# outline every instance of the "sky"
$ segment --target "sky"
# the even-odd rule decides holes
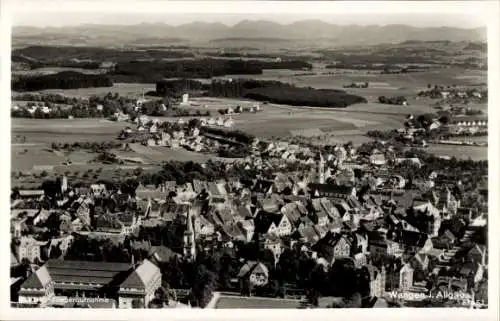
[[[11,21],[14,26],[34,26],[39,27],[87,24],[131,24],[164,22],[173,26],[197,21],[212,22],[220,22],[227,25],[232,25],[244,20],[268,20],[284,24],[307,19],[318,19],[326,22],[344,25],[354,24],[367,25],[404,24],[419,27],[438,27],[445,26],[452,27],[473,28],[485,26],[484,17],[478,3],[446,1],[442,2],[368,2],[343,1],[337,2],[311,2],[305,1],[292,4],[285,1],[272,2],[230,1],[225,2],[199,1],[176,2],[155,0],[116,0],[98,1],[94,0],[61,2],[57,0],[33,2],[32,0],[18,0],[11,14]]]
[[[450,27],[473,28],[485,26],[483,22],[479,17],[465,15],[433,14],[426,15],[398,14],[368,15],[364,14],[350,15],[316,15],[306,14],[302,15],[280,14],[199,14],[192,13],[188,14],[153,14],[139,13],[135,14],[121,13],[113,14],[105,13],[46,12],[36,15],[28,13],[14,14],[12,18],[13,25],[18,26],[52,27],[85,24],[107,24],[114,25],[148,23],[156,23],[160,22],[172,25],[178,25],[197,21],[210,22],[220,22],[227,25],[233,25],[243,20],[268,20],[284,24],[288,24],[298,20],[316,19],[331,23],[342,25],[356,24],[361,25],[373,25],[402,24],[420,27],[438,27],[445,26]]]

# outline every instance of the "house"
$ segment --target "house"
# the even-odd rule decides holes
[[[382,154],[374,154],[370,156],[369,160],[372,165],[381,166],[385,165],[387,161],[386,160],[385,156]]]
[[[488,125],[488,120],[486,117],[468,116],[463,116],[461,117],[454,117],[451,122],[451,126],[466,128],[467,127],[487,127]]]
[[[414,157],[412,158],[396,158],[395,161],[396,164],[401,164],[406,163],[414,165],[418,167],[419,168],[423,165],[418,157]]]
[[[228,194],[224,183],[209,182],[206,184],[207,190],[207,192],[212,203],[213,202],[224,202],[227,198]]]
[[[149,260],[144,260],[127,278],[120,286],[118,293],[119,297],[119,308],[147,307],[150,301],[154,298],[155,292],[161,285],[162,276],[159,268]]]
[[[311,206],[313,211],[313,215],[317,225],[324,225],[328,224],[329,220],[329,214],[325,208],[324,207],[322,203],[323,198],[317,198],[311,200]]]
[[[28,231],[28,227],[26,223],[28,217],[23,215],[24,216],[13,217],[11,220],[11,232],[13,237],[17,237],[17,238],[21,237],[22,233]]]
[[[226,119],[225,119],[222,124],[222,126],[226,127],[227,128],[234,126],[234,120],[230,117]]]
[[[296,231],[292,236],[295,239],[307,244],[314,244],[321,238],[317,231],[315,230],[313,225],[304,224],[304,225],[298,227]]]
[[[262,263],[258,261],[248,261],[242,266],[237,275],[240,282],[240,287],[244,289],[244,283],[249,282],[253,286],[265,286],[268,282],[269,275],[269,271],[267,267]]]
[[[455,235],[449,230],[447,228],[443,233],[443,234],[437,237],[432,239],[433,247],[433,248],[437,249],[450,250],[454,246],[456,239]]]
[[[201,215],[197,215],[195,218],[194,225],[195,235],[202,237],[207,237],[212,236],[215,232],[215,226],[208,219]]]
[[[99,196],[103,194],[106,190],[106,186],[103,184],[91,184],[90,187],[91,192],[96,196]]]
[[[421,271],[427,274],[429,267],[430,259],[429,261],[429,256],[423,253],[417,253],[410,259],[409,263],[414,270],[415,271]]]
[[[283,236],[292,234],[292,225],[289,220],[287,216],[280,213],[273,213],[267,212],[262,210],[258,212],[254,220],[255,222],[255,231],[262,234],[274,234],[278,236]]]
[[[315,244],[313,246],[313,250],[317,252],[319,258],[321,258],[330,266],[334,263],[335,259],[345,257],[350,257],[351,251],[352,242],[344,235],[336,235],[329,232],[326,236],[321,239]]]
[[[30,304],[44,304],[54,296],[54,287],[52,278],[48,271],[46,266],[42,266],[29,276],[27,280],[21,284],[21,287],[18,293],[18,297],[19,303]]]
[[[31,264],[41,259],[41,248],[46,245],[46,242],[39,241],[30,236],[25,236],[20,239],[20,243],[17,247],[17,258],[20,263],[23,259],[27,259]]]
[[[264,236],[262,247],[265,249],[269,250],[273,253],[274,257],[274,263],[276,264],[278,261],[282,252],[284,251],[282,240],[278,237],[274,235],[270,234],[272,235],[268,235]]]
[[[246,238],[245,242],[250,242],[252,239],[254,235],[255,229],[255,225],[253,220],[251,219],[247,220],[245,220],[237,222],[237,225],[243,233]]]
[[[384,265],[380,269],[375,266],[371,264],[367,264],[366,267],[368,270],[370,277],[370,296],[380,298],[385,294],[386,278],[386,270]]]
[[[433,247],[432,241],[427,234],[418,232],[402,230],[396,238],[395,242],[397,242],[410,253],[417,253],[421,251],[424,252],[429,250]]]
[[[116,281],[120,282],[120,276],[126,275],[134,269],[130,264],[120,263],[84,261],[71,261],[56,259],[47,262],[32,274],[28,278],[21,286],[19,293],[19,302],[36,304],[38,301],[43,306],[56,298],[66,299],[70,297],[104,297],[112,299],[118,299],[118,287]]]
[[[487,262],[487,247],[484,245],[475,244],[467,253],[466,256],[468,261],[478,263],[484,266],[486,266]]]
[[[435,120],[428,126],[428,130],[434,130],[439,128],[440,126],[441,128],[441,124],[439,120]]]
[[[44,191],[45,190],[19,190],[18,198],[24,200],[34,200],[38,199],[39,200],[43,198],[45,194]]]
[[[182,258],[180,254],[175,252],[169,248],[164,246],[152,246],[149,252],[149,259],[154,263],[161,267],[161,265],[169,263],[174,259],[178,258]]]
[[[413,285],[413,280],[414,270],[409,263],[405,263],[399,272],[399,290],[405,292],[403,291],[408,291]]]
[[[302,215],[307,214],[307,210],[304,205],[303,205],[299,202],[291,202],[286,204],[280,209],[281,213],[285,215],[293,226],[297,228],[300,223],[300,219]]]

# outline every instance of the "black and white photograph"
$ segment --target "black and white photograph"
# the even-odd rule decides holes
[[[198,2],[197,9],[185,0],[186,11],[169,9],[168,1],[116,1],[101,10],[96,2],[58,8],[58,1],[22,2],[10,11],[9,49],[8,90],[4,109],[10,157],[10,170],[3,183],[10,196],[10,220],[5,214],[4,268],[9,261],[10,292],[4,286],[2,302],[16,312],[31,308],[33,317],[55,309],[134,309],[185,311],[205,309],[300,309],[304,310],[382,308],[446,308],[450,311],[497,309],[498,288],[491,288],[499,273],[489,262],[498,256],[490,243],[499,243],[487,231],[498,218],[495,196],[489,198],[492,161],[498,165],[498,139],[491,112],[491,82],[491,41],[488,17],[483,9],[492,2],[460,3],[427,11],[410,9],[426,7],[422,0],[393,13],[389,2],[364,7],[348,1],[316,8],[294,3],[247,2],[240,10],[224,10],[225,3]],[[342,5],[360,10],[339,12]],[[238,9],[237,1],[226,6]]]

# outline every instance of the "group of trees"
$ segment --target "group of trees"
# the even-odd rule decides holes
[[[41,46],[37,45],[18,49],[12,51],[12,61],[26,63],[33,69],[44,67],[66,67],[88,69],[100,69],[102,66],[101,62],[125,62],[135,60],[145,60],[171,58],[189,58],[194,57],[193,53],[189,51],[189,48],[151,48],[147,50],[125,50],[99,47],[65,46]],[[181,51],[172,49],[187,49]]]
[[[79,88],[102,87],[110,87],[114,84],[112,80],[108,75],[94,74],[87,74],[71,71],[65,71],[57,73],[45,75],[20,77],[14,80],[11,85],[13,91],[35,91],[49,89],[72,89]]]
[[[207,127],[203,127],[202,130],[203,133],[206,133],[227,138],[236,142],[244,144],[250,144],[254,141],[255,137],[252,135],[239,130],[228,130],[219,128]]]
[[[217,97],[242,98],[252,99],[260,101],[299,106],[328,107],[346,107],[352,104],[366,102],[365,98],[358,96],[349,94],[344,91],[338,90],[332,90],[296,87],[292,85],[276,81],[244,80],[234,80],[232,81],[213,81],[208,90],[208,95]]]
[[[218,156],[220,157],[227,158],[243,158],[249,156],[251,153],[251,148],[247,145],[243,145],[245,146],[239,146],[223,147],[219,148],[218,152]]]
[[[54,142],[51,143],[51,148],[54,150],[67,150],[69,151],[82,149],[97,153],[99,152],[108,151],[112,149],[121,147],[122,145],[121,143],[112,141],[102,142],[94,142],[85,141],[83,142],[66,143]]]
[[[380,96],[379,98],[378,96],[378,101],[383,104],[400,105],[404,105],[402,104],[407,103],[407,99],[403,96],[388,97],[384,96]]]
[[[204,58],[206,59],[184,59],[172,61],[163,61],[159,60],[151,61],[140,61],[136,60],[125,62],[118,62],[113,71],[109,74],[116,82],[147,82],[158,81],[165,78],[209,78],[233,74],[261,74],[264,69],[295,69],[312,68],[309,63],[302,61],[269,62],[257,60],[229,60]]]
[[[26,108],[20,108],[11,112],[12,117],[33,118],[39,118],[43,119],[52,118],[67,118],[70,116],[77,118],[108,118],[114,115],[118,112],[134,117],[137,113],[135,109],[137,101],[137,99],[120,96],[117,92],[113,93],[109,92],[102,96],[92,95],[88,99],[78,98],[72,98],[55,94],[40,94],[24,93],[15,97],[16,100],[27,101]],[[148,101],[142,104],[140,113],[151,116],[201,116],[209,114],[209,111],[187,110],[172,108],[172,100],[165,98]],[[44,106],[49,108],[48,114],[42,110]],[[28,110],[36,106],[38,108],[32,113]]]
[[[199,91],[206,90],[206,85],[199,81],[191,79],[164,79],[156,82],[156,94],[161,96],[176,97],[180,97],[182,94],[193,91]]]

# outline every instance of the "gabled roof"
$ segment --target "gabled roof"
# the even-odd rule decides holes
[[[179,254],[175,252],[169,248],[164,246],[152,246],[149,252],[150,256],[151,256],[157,261],[161,263],[165,263],[176,257],[179,257]]]
[[[102,286],[109,285],[122,275],[130,270],[131,264],[108,262],[81,261],[65,260],[51,260],[38,269],[36,273],[32,274],[33,278],[30,280],[31,276],[26,282],[26,287],[30,287],[30,285],[45,284],[50,281],[53,281],[57,283],[66,282],[72,282],[88,284],[93,284],[97,286]]]
[[[47,269],[46,265],[45,265],[41,267],[28,277],[28,278],[21,286],[22,289],[42,289],[52,281],[51,275],[50,275],[48,270]]]
[[[151,243],[148,241],[142,240],[144,241],[132,240],[130,243],[131,248],[137,250],[142,250],[149,251],[151,248]]]
[[[257,261],[248,261],[243,265],[238,274],[238,278],[246,277],[253,273],[261,273],[267,275],[269,275],[269,271],[267,267],[262,263]]]
[[[255,224],[255,228],[256,232],[263,233],[267,233],[272,223],[273,225],[273,222],[275,226],[278,226],[283,218],[284,215],[280,213],[277,214],[264,211],[259,211],[256,216],[254,220]]]
[[[279,205],[276,199],[270,198],[266,198],[258,202],[258,206],[264,210],[265,211],[271,212],[275,212],[279,210]]]
[[[407,209],[411,207],[414,199],[415,198],[420,195],[420,193],[416,191],[407,190],[401,195],[394,195],[392,198],[396,203],[399,207],[404,207],[402,208]]]
[[[334,252],[335,248],[339,242],[344,241],[348,244],[352,244],[351,243],[346,236],[331,233],[327,233],[326,235],[315,244],[313,245],[313,249],[317,251],[319,256],[324,258],[328,262],[332,262],[334,256]]]
[[[265,180],[259,179],[255,184],[252,189],[253,192],[262,193],[266,193],[273,187],[274,183],[273,181],[269,180]]]
[[[246,239],[243,228],[242,227],[237,225],[232,224],[230,225],[224,225],[222,226],[222,230],[227,237],[231,240],[245,241]]]
[[[237,210],[238,215],[244,219],[254,218],[253,217],[252,212],[249,206],[239,206]]]
[[[402,232],[401,230],[401,235],[398,240],[399,242],[404,244],[408,246],[423,247],[428,239],[429,238],[427,234],[416,232],[403,230]]]
[[[200,193],[205,189],[207,188],[207,185],[205,181],[198,180],[194,179],[192,183],[194,191],[199,194]]]
[[[288,220],[294,224],[298,223],[300,221],[301,213],[298,208],[297,203],[293,202],[292,202],[285,205],[281,208],[281,212],[285,215],[287,216]]]
[[[150,261],[146,259],[142,263],[141,265],[134,270],[124,282],[120,284],[120,288],[128,288],[145,289],[150,283],[152,279],[156,274],[160,273],[160,269]]]
[[[218,220],[223,224],[227,224],[233,221],[234,219],[230,208],[225,207],[217,210],[216,209],[215,215],[216,215]]]
[[[353,191],[354,187],[352,186],[345,185],[325,184],[312,183],[308,186],[311,192],[317,191],[321,193],[330,193],[344,195],[350,195]]]
[[[10,254],[10,267],[19,265],[19,262],[16,257],[11,251]]]

